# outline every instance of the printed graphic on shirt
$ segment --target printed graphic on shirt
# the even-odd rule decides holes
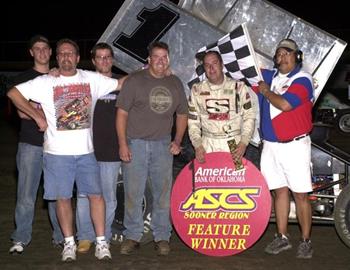
[[[230,118],[229,112],[230,110],[230,103],[229,99],[207,99],[206,102],[206,110],[208,114],[208,118],[211,120],[229,120]]]
[[[169,90],[168,89],[161,86],[157,86],[151,90],[150,97],[149,102],[150,100],[150,107],[152,111],[159,114],[163,113],[167,111],[171,108],[172,102],[172,96]]]
[[[109,103],[111,101],[115,101],[117,97],[117,93],[110,93],[106,95],[101,97],[100,99],[99,97],[99,100],[103,100],[104,102]]]
[[[56,114],[56,126],[58,131],[70,130],[85,129],[90,127],[91,103],[92,98],[91,97],[90,84],[74,84],[72,85],[68,85],[58,86],[54,88],[54,103]]]

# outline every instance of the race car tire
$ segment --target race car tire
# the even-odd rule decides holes
[[[349,184],[344,188],[343,188],[336,201],[334,216],[334,221],[337,234],[344,243],[346,245],[350,248],[350,186]]]
[[[348,136],[350,136],[350,110],[346,109],[342,109],[344,110],[339,110],[338,114],[337,112],[336,122],[337,130],[342,134]]]

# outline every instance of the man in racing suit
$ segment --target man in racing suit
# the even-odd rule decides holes
[[[223,62],[220,54],[215,51],[209,51],[204,55],[203,64],[207,80],[198,83],[193,85],[189,99],[189,117],[188,121],[189,135],[191,141],[195,149],[195,153],[196,159],[200,162],[205,162],[205,153],[222,151],[226,152],[230,151],[227,141],[235,139],[237,147],[232,154],[236,161],[241,160],[252,137],[254,129],[256,113],[256,109],[253,105],[252,99],[247,86],[242,82],[235,81],[223,74]]]

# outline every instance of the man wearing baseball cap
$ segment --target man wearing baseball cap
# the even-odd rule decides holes
[[[312,129],[312,118],[311,113],[314,96],[313,81],[311,75],[302,70],[303,55],[295,41],[291,39],[283,39],[278,43],[274,57],[274,70],[262,70],[264,81],[260,81],[256,90],[259,100],[261,117],[260,124],[261,137],[263,141],[263,147],[261,159],[261,170],[274,197],[274,209],[276,218],[277,232],[275,238],[265,249],[266,253],[275,255],[292,248],[288,233],[288,219],[290,207],[290,191],[293,196],[296,206],[296,212],[301,231],[301,239],[297,249],[296,258],[311,259],[313,252],[310,237],[312,216],[310,203],[308,199],[308,192],[312,191],[310,164],[311,160],[311,141],[309,135]]]

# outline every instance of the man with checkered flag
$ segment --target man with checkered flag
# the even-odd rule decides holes
[[[203,65],[207,79],[193,85],[189,99],[189,118],[188,122],[189,134],[190,139],[194,147],[196,159],[200,162],[205,162],[205,153],[222,151],[231,153],[235,162],[239,162],[242,158],[250,141],[254,131],[256,112],[256,108],[253,104],[248,88],[244,82],[237,81],[230,78],[223,73],[224,64],[220,54],[216,51],[207,51],[203,57]],[[228,142],[235,142],[235,149],[230,149]]]
[[[255,59],[255,55],[246,26],[242,24],[235,29],[230,33],[221,38],[216,42],[200,49],[195,57],[203,62],[196,69],[196,73],[188,85],[192,89],[189,103],[190,107],[189,132],[192,143],[196,151],[196,156],[199,161],[203,161],[205,152],[222,151],[230,151],[226,142],[234,138],[238,146],[234,152],[233,156],[239,160],[246,152],[245,157],[251,160],[258,168],[260,161],[259,159],[260,155],[257,147],[260,142],[258,130],[260,116],[259,115],[258,103],[256,94],[246,85],[251,86],[256,85],[262,79],[260,71],[257,67]],[[219,80],[212,80],[213,73],[208,69],[210,65],[205,66],[208,52],[217,64],[217,73],[220,78]],[[220,115],[220,110],[224,108],[228,111],[215,119],[215,115]],[[205,89],[197,95],[198,89]],[[213,95],[217,95],[216,100],[212,99]],[[202,105],[195,107],[196,102]],[[218,146],[220,139],[223,145]],[[217,91],[210,91],[215,88]],[[225,85],[224,82],[230,82]]]
[[[244,81],[249,86],[257,85],[262,78],[260,71],[257,67],[254,50],[245,23],[243,23],[231,32],[224,36],[214,43],[199,49],[196,55],[196,59],[202,59],[206,51],[216,51],[220,54],[223,61],[223,71],[227,76],[237,80]],[[195,74],[192,79],[188,84],[189,88],[191,89],[193,84],[201,81],[205,79],[205,71],[203,65],[199,65],[196,69]]]

